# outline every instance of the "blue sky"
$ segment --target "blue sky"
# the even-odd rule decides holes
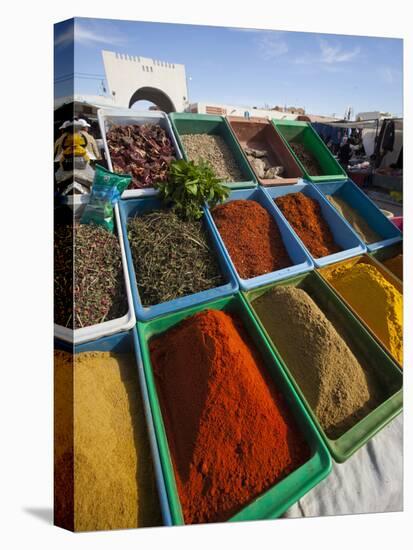
[[[267,31],[186,25],[76,18],[74,55],[75,63],[75,93],[96,94],[101,93],[100,83],[105,74],[101,53],[102,49],[185,64],[191,102],[204,101],[228,103],[238,105],[258,106],[291,105],[304,107],[307,113],[342,116],[349,105],[354,108],[354,112],[380,110],[402,115],[403,105],[403,41],[398,39],[277,31]],[[72,26],[70,22],[60,23],[55,34],[55,89],[58,96],[70,94],[70,81],[64,77],[74,71],[71,67],[73,56]]]

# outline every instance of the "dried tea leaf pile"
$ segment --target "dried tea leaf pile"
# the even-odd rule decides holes
[[[55,231],[54,249],[55,271],[54,287],[55,293],[55,323],[68,328],[75,329],[89,326],[120,317],[126,314],[128,308],[126,299],[120,247],[117,236],[99,226],[83,224],[75,226],[67,225],[58,226]]]
[[[224,283],[215,254],[211,248],[201,222],[197,221],[184,221],[171,210],[161,210],[133,218],[128,221],[128,237],[131,248],[139,295],[144,306],[149,306],[216,287]]]
[[[202,160],[207,161],[212,167],[218,178],[226,182],[231,182],[244,181],[245,179],[230,148],[222,137],[218,135],[198,134],[185,134],[181,136],[181,140],[185,149],[189,159],[198,162]]]

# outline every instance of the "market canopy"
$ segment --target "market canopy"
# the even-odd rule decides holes
[[[367,129],[369,128],[374,129],[381,125],[384,120],[393,120],[396,129],[403,129],[403,119],[401,118],[393,119],[372,119],[356,121],[346,121],[346,120],[330,122],[323,122],[323,124],[333,127],[340,128],[345,128],[356,129],[354,128],[363,129]]]

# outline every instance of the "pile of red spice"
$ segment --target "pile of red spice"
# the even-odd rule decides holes
[[[151,359],[153,367],[185,523],[221,522],[228,519],[265,491],[309,459],[310,451],[269,375],[262,364],[261,359],[238,318],[218,310],[205,310],[189,318],[150,342]]]
[[[280,232],[276,223],[268,211],[258,203],[253,200],[234,200],[218,206],[211,211],[214,220],[231,258],[240,277],[246,279],[272,272],[292,265],[291,260],[283,243]]]
[[[340,251],[341,249],[336,243],[329,227],[322,215],[320,206],[317,200],[311,198],[300,192],[289,194],[276,198],[275,202],[300,238],[311,253],[313,257],[318,258],[326,256]]]

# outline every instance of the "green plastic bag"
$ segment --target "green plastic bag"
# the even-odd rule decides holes
[[[122,193],[129,185],[132,178],[130,175],[118,174],[111,172],[100,165],[96,165],[94,180],[92,186],[90,198],[79,223],[100,225],[109,231],[113,233],[114,227],[113,205],[118,202]]]

